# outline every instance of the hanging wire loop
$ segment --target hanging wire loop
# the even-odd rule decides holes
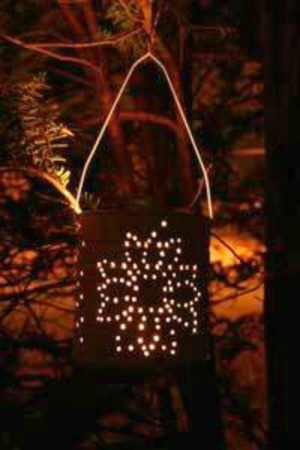
[[[80,201],[84,184],[89,167],[98,147],[102,140],[104,135],[115,112],[119,102],[123,95],[133,74],[138,67],[148,60],[154,62],[160,69],[164,75],[172,94],[174,101],[182,119],[201,171],[203,175],[206,190],[206,194],[208,205],[208,213],[210,218],[213,219],[213,212],[211,191],[208,173],[204,163],[200,152],[187,119],[186,115],[170,76],[166,67],[151,51],[151,47],[153,36],[149,35],[149,51],[144,55],[134,62],[125,78],[101,128],[89,155],[84,165],[79,184],[76,200],[76,210],[81,212]]]

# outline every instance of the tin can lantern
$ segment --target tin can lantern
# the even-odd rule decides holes
[[[134,64],[128,74],[100,132],[83,170],[77,197],[77,209],[80,210],[80,199],[87,171],[117,105],[133,73],[140,64],[149,58],[159,66],[166,78],[190,139],[204,177],[210,217],[174,211],[164,211],[151,214],[133,211],[119,212],[80,212],[80,236],[78,290],[76,309],[75,358],[79,365],[105,369],[134,369],[159,370],[166,367],[176,368],[207,358],[209,353],[209,334],[207,324],[207,274],[209,262],[209,235],[212,212],[209,182],[205,167],[173,85],[164,65],[149,52]]]

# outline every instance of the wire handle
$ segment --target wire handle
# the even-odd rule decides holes
[[[208,212],[211,219],[213,218],[213,212],[211,192],[208,174],[191,129],[171,79],[166,68],[162,62],[149,51],[133,63],[119,91],[107,116],[102,126],[91,151],[84,166],[80,180],[76,200],[76,206],[79,211],[80,209],[80,201],[84,183],[88,169],[100,142],[102,139],[112,117],[121,98],[124,93],[131,78],[137,67],[145,61],[149,59],[156,63],[163,73],[167,81],[177,107],[184,124],[197,159],[200,168],[204,178],[208,207]]]

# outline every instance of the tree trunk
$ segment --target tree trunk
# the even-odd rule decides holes
[[[124,197],[128,197],[130,190],[130,172],[126,157],[125,144],[120,122],[116,113],[109,124],[108,131],[112,144],[112,149],[115,161],[117,165],[119,174],[118,180],[119,180],[118,190]],[[95,12],[90,1],[86,0],[81,6],[84,14],[85,22],[85,29],[82,25],[71,9],[71,6],[67,3],[61,2],[60,5],[62,12],[78,40],[80,42],[85,40],[88,33],[90,39],[93,41],[97,32],[97,28]],[[80,55],[83,55],[86,60],[90,60],[97,63],[99,67],[100,73],[96,80],[97,94],[101,106],[102,118],[105,117],[113,103],[115,97],[110,88],[109,80],[101,61],[101,51],[98,49],[93,50],[79,49]]]
[[[175,116],[178,128],[178,132],[176,137],[177,141],[177,147],[180,169],[181,193],[183,202],[186,204],[190,203],[192,199],[193,187],[195,190],[195,184],[193,181],[191,150],[189,144],[189,139],[180,114],[175,105],[174,106]],[[169,51],[162,41],[157,38],[158,50],[162,57],[162,59],[167,68],[181,103],[184,107],[184,95],[179,66],[176,65]]]
[[[289,409],[289,392],[295,397],[296,384],[293,386],[288,374],[292,351],[288,346],[287,336],[293,329],[286,314],[287,304],[293,302],[295,308],[299,296],[300,280],[300,250],[297,238],[300,226],[299,193],[300,169],[297,156],[300,147],[299,128],[300,83],[299,20],[299,0],[264,0],[263,7],[266,102],[266,144],[267,172],[266,195],[266,226],[267,244],[266,267],[266,293],[265,314],[269,393],[269,448],[273,450],[299,448],[300,442],[300,434],[296,430],[297,417],[292,415]]]

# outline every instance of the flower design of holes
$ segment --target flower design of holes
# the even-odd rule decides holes
[[[99,295],[97,321],[100,325],[115,322],[118,330],[115,337],[115,353],[138,354],[148,359],[151,355],[166,354],[174,356],[178,353],[178,338],[183,335],[197,334],[200,326],[200,306],[201,292],[199,288],[199,269],[197,265],[186,263],[184,259],[184,243],[182,238],[173,235],[168,229],[168,221],[162,221],[159,231],[153,230],[144,240],[132,232],[127,232],[123,243],[124,253],[119,260],[104,260],[97,262],[100,278],[97,289]]]

